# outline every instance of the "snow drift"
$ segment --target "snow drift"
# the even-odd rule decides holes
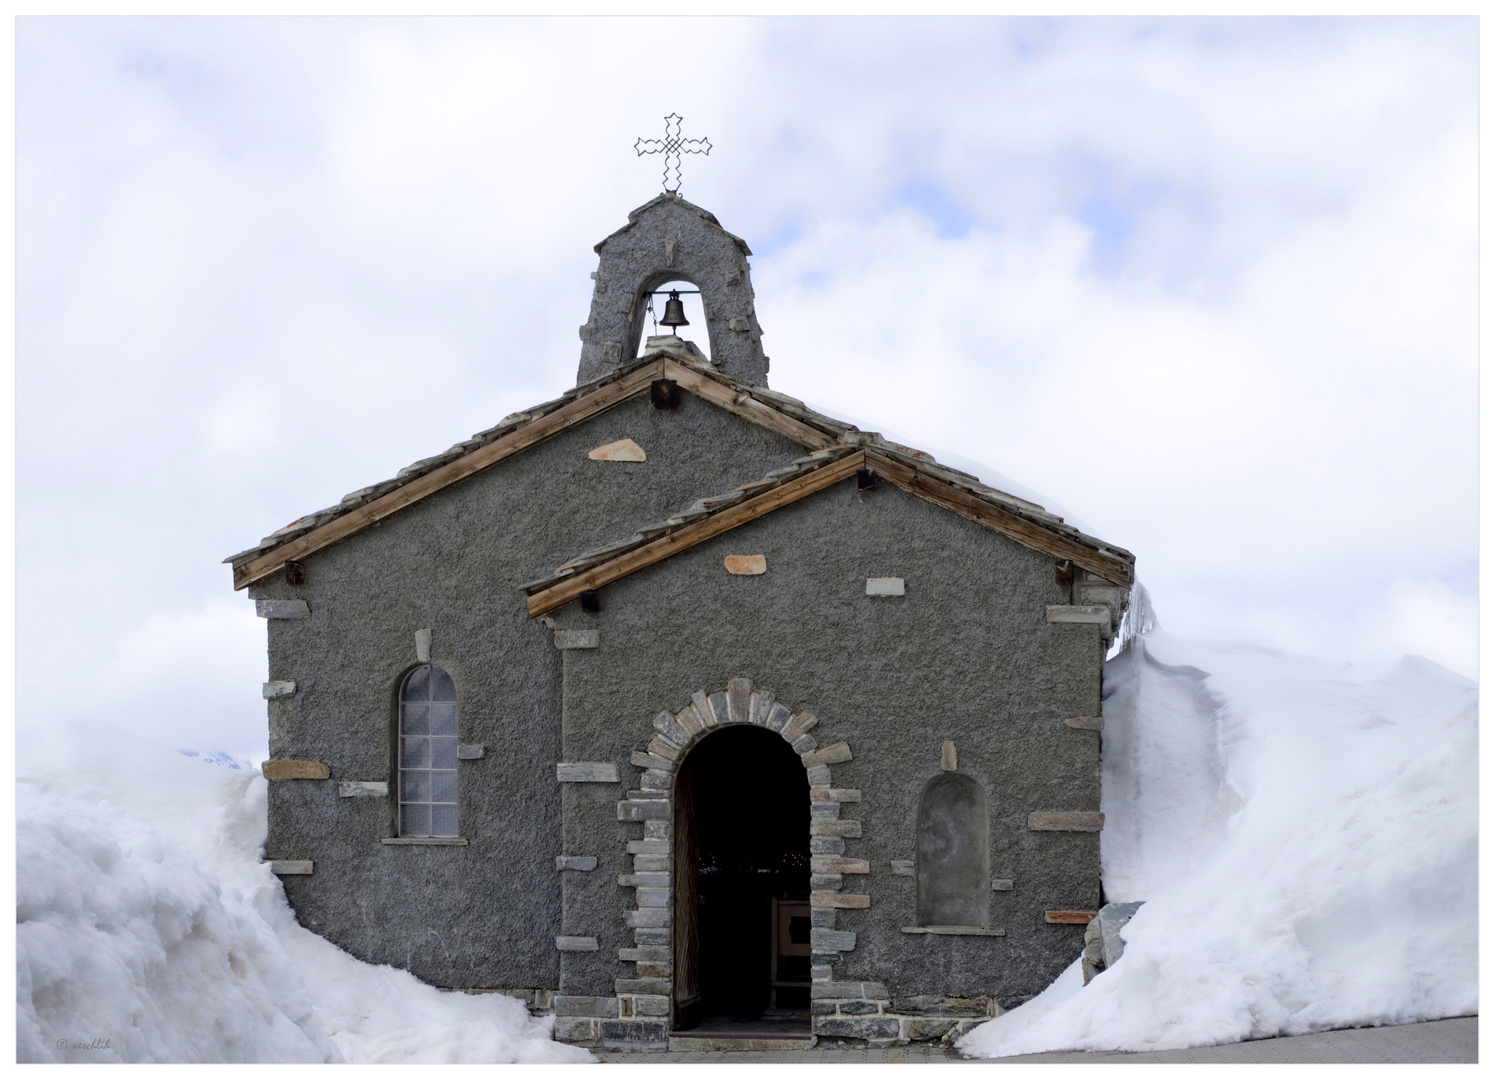
[[[260,861],[265,835],[265,782],[257,771],[236,771],[188,759],[96,722],[20,731],[17,801],[17,1056],[19,1061],[168,1061],[539,1062],[592,1060],[587,1052],[549,1040],[551,1019],[534,1019],[515,998],[439,991],[394,968],[363,964],[297,924],[278,881]]]
[[[1333,664],[1254,647],[1205,645],[1155,632],[1140,636],[1107,666],[1102,761],[1102,872],[1108,901],[1147,901],[1121,933],[1127,949],[1119,961],[1083,987],[1077,959],[1041,996],[969,1033],[958,1045],[968,1055],[993,1057],[1053,1050],[1137,1050],[1170,1049],[1345,1027],[1409,1022],[1477,1012],[1477,689],[1470,681],[1419,657],[1378,665]]]

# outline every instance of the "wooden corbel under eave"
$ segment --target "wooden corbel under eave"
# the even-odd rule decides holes
[[[856,451],[831,463],[618,556],[589,570],[532,594],[528,600],[528,613],[531,618],[544,614],[578,597],[584,591],[597,589],[706,541],[855,475],[865,462],[864,452]]]

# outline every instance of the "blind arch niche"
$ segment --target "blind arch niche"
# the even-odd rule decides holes
[[[987,795],[981,785],[970,777],[954,772],[943,772],[926,783],[919,802],[916,837],[917,922],[921,926],[989,926],[989,823]]]

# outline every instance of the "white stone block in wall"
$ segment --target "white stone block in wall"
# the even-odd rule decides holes
[[[599,863],[596,856],[568,856],[562,855],[556,857],[556,869],[561,872],[566,870],[584,872],[594,871]]]
[[[271,872],[278,875],[308,875],[313,873],[314,863],[310,860],[269,860]]]
[[[993,891],[1012,891],[1014,887],[1014,883],[1012,879],[993,879],[991,883]]]
[[[900,577],[873,577],[867,579],[865,590],[867,596],[905,596],[905,581]]]
[[[256,613],[258,617],[269,619],[300,619],[309,617],[309,608],[305,600],[297,599],[256,599]]]
[[[555,630],[554,635],[554,643],[556,648],[561,650],[578,649],[594,649],[599,647],[599,632],[595,629],[583,630]]]
[[[480,744],[460,744],[457,749],[457,756],[459,760],[477,760],[484,757],[486,752],[485,746]]]
[[[592,952],[599,951],[599,943],[595,937],[570,936],[557,936],[555,942],[558,950],[564,952]]]
[[[915,876],[915,865],[913,860],[892,860],[890,865],[893,873],[899,876]]]
[[[386,797],[388,793],[388,782],[357,781],[339,781],[339,797]]]
[[[287,680],[273,680],[262,683],[262,697],[266,700],[290,696],[295,693],[296,682]]]
[[[1089,624],[1109,626],[1111,622],[1111,610],[1103,605],[1046,605],[1047,622],[1057,624],[1067,623],[1074,624]]]
[[[1103,830],[1104,814],[1097,812],[1069,811],[1036,811],[1029,814],[1027,821],[1029,829],[1035,831],[1073,831],[1096,832]]]
[[[585,782],[620,783],[618,765],[612,762],[559,762],[556,766],[556,774],[558,782]]]
[[[420,663],[429,663],[431,658],[431,643],[432,635],[430,629],[420,629],[415,632],[416,657]]]

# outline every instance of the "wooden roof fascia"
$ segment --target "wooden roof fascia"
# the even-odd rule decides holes
[[[504,436],[296,538],[234,567],[234,586],[237,591],[281,569],[289,561],[298,560],[341,541],[416,502],[576,424],[594,416],[649,388],[650,384],[662,374],[663,364],[657,360],[565,405]]]
[[[705,400],[813,450],[823,450],[838,443],[835,438],[761,402],[746,392],[740,392],[710,376],[668,357],[664,362],[664,377]]]
[[[865,466],[866,456],[862,451],[855,451],[824,466],[627,552],[566,580],[539,590],[528,597],[528,615],[532,618],[542,615],[580,596],[582,592],[600,588],[817,492],[848,478]]]
[[[968,493],[945,481],[926,475],[911,467],[869,449],[864,451],[868,467],[897,486],[1001,533],[1033,549],[1064,559],[1119,586],[1130,587],[1134,578],[1134,566],[1120,557],[1095,549]]]

